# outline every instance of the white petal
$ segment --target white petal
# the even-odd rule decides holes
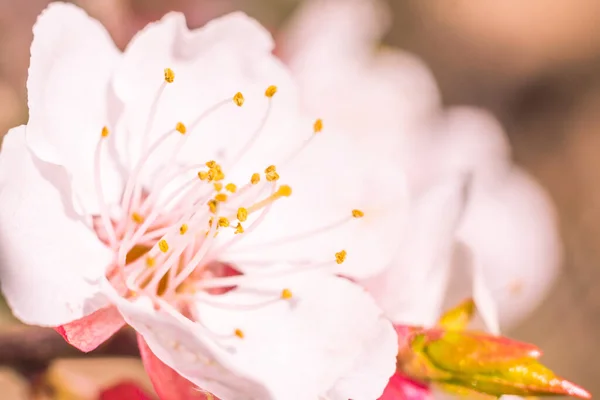
[[[358,286],[344,279],[321,274],[312,274],[288,279],[267,280],[251,286],[256,290],[243,290],[246,286],[222,296],[223,300],[233,304],[248,304],[272,296],[276,298],[284,287],[290,289],[294,296],[289,302],[283,301],[252,311],[227,311],[204,305],[198,306],[198,315],[203,316],[205,324],[219,332],[231,332],[237,328],[242,329],[246,337],[241,341],[234,337],[229,343],[237,348],[237,354],[232,357],[240,369],[250,371],[263,381],[276,398],[303,399],[315,398],[327,392],[334,400],[351,398],[361,400],[373,399],[380,395],[395,370],[395,357],[397,353],[397,339],[390,322],[383,318],[381,313],[370,296]],[[257,290],[266,291],[261,295]]]
[[[368,148],[376,149],[379,155],[393,154],[398,162],[404,135],[416,130],[417,125],[437,112],[440,102],[440,95],[431,72],[423,62],[411,54],[389,48],[376,50],[377,43],[389,25],[384,21],[387,14],[383,2],[371,0],[358,0],[324,1],[317,0],[304,2],[278,44],[278,49],[289,66],[301,89],[302,103],[307,112],[321,117],[326,121],[327,131],[338,130]]]
[[[505,174],[511,165],[509,144],[505,134],[500,124],[489,112],[471,107],[454,107],[429,121],[422,129],[409,132],[406,138],[403,156],[415,190],[422,190],[449,173],[473,173],[474,184],[479,185],[497,179]]]
[[[86,15],[84,11],[71,4],[53,2],[40,16],[34,27],[34,37],[31,49],[31,60],[27,85],[29,113],[30,117],[27,130],[28,142],[35,154],[42,160],[64,166],[72,177],[74,194],[87,212],[98,212],[98,207],[93,176],[93,154],[103,126],[111,126],[115,120],[118,105],[109,93],[109,80],[114,66],[119,60],[120,54],[106,31],[100,23]],[[112,164],[105,162],[103,172],[105,182],[104,194],[107,201],[116,200],[120,194],[119,175]]]
[[[410,213],[409,229],[398,240],[403,244],[396,258],[389,264],[384,272],[373,278],[361,282],[372,294],[378,303],[394,323],[401,324],[424,325],[428,326],[434,323],[439,315],[446,291],[454,249],[456,229],[465,208],[465,179],[457,178],[439,184],[414,200]]]
[[[471,248],[464,243],[459,242],[455,245],[451,270],[445,300],[440,313],[454,307],[461,302],[468,298],[473,298],[477,307],[477,313],[470,324],[470,328],[477,329],[486,330],[494,334],[500,334],[498,310],[498,305],[491,289],[490,282],[486,280],[481,262],[477,257]]]
[[[123,66],[116,75],[114,84],[115,90],[126,105],[125,127],[131,134],[125,137],[131,141],[121,146],[126,158],[132,165],[139,159],[141,152],[149,147],[156,139],[176,126],[180,121],[189,129],[185,137],[176,133],[162,145],[150,160],[144,174],[151,182],[156,179],[155,168],[168,161],[174,147],[181,140],[187,141],[173,162],[180,165],[200,164],[213,159],[222,163],[228,178],[242,177],[247,182],[255,168],[265,169],[278,153],[286,153],[285,149],[293,144],[293,136],[298,124],[296,94],[287,71],[271,53],[273,43],[269,33],[255,21],[239,12],[214,20],[202,28],[189,31],[182,14],[170,13],[161,20],[148,26],[135,37],[125,51]],[[272,100],[273,105],[270,115],[257,140],[251,147],[247,144],[266,113],[268,106],[265,90],[271,85],[277,85],[278,91]],[[175,72],[174,82],[165,86],[159,98],[157,93],[164,82],[164,70],[167,66]],[[194,127],[193,122],[210,108],[225,100],[225,105]],[[232,99],[238,91],[247,99],[242,107],[236,106]],[[240,164],[236,158],[247,146],[249,151]],[[226,167],[236,162],[236,172],[241,171],[238,175],[229,175],[232,171]],[[158,98],[155,111],[151,112],[153,102]]]
[[[324,131],[313,138],[313,142],[289,164],[281,168],[281,182],[292,185],[292,195],[275,203],[264,220],[256,229],[244,234],[238,244],[228,249],[222,258],[244,268],[245,261],[265,261],[280,260],[314,263],[335,260],[334,254],[344,249],[348,255],[347,260],[338,268],[341,275],[360,278],[377,274],[391,260],[400,244],[397,235],[405,226],[408,200],[403,170],[398,162],[362,147],[337,131]],[[364,211],[364,218],[352,218],[353,209]]]
[[[267,399],[271,398],[271,394],[260,383],[249,376],[238,373],[235,364],[229,364],[227,350],[220,347],[207,337],[205,331],[196,324],[176,312],[172,312],[163,308],[156,310],[151,302],[146,298],[139,299],[133,302],[129,302],[114,294],[111,298],[123,315],[125,319],[137,332],[141,334],[154,354],[165,364],[190,381],[201,389],[214,394],[223,400],[244,400]]]
[[[381,340],[373,340],[363,348],[362,353],[357,362],[354,363],[355,367],[347,374],[336,382],[333,388],[328,393],[327,398],[344,400],[349,399],[366,399],[364,400],[379,398],[382,394],[382,387],[386,387],[390,379],[388,371],[382,371],[380,366],[390,363],[389,358],[389,354],[397,353],[398,349],[398,341],[395,342],[390,339],[390,334],[388,330],[380,332],[382,335]],[[381,349],[386,346],[390,347],[386,350]],[[364,382],[370,382],[370,385],[365,385]]]
[[[63,168],[37,159],[25,145],[25,127],[21,126],[12,130],[5,136],[0,157],[0,233],[1,237],[0,264],[2,268],[0,279],[3,292],[15,315],[26,323],[55,326],[69,322],[92,313],[106,304],[98,289],[98,281],[111,261],[111,253],[86,226],[75,212],[70,201],[70,191],[68,178]]]
[[[337,62],[348,59],[361,59],[369,56],[376,42],[380,40],[389,27],[389,11],[383,2],[376,0],[311,0],[303,2],[288,23],[279,39],[278,51],[290,65],[295,74],[312,67],[310,60],[318,62],[327,60]]]
[[[513,173],[503,181],[496,182],[497,187],[475,192],[468,212],[459,233],[460,238],[470,247],[481,265],[483,275],[499,308],[501,327],[505,329],[516,323],[537,307],[547,293],[557,274],[561,260],[561,247],[556,224],[556,215],[550,200],[543,190],[534,180],[521,170],[515,169]]]
[[[343,397],[330,393],[332,399],[346,400],[348,395],[358,400],[376,398],[383,390],[389,378],[395,370],[395,359],[397,352],[397,338],[390,323],[382,317],[370,296],[359,287],[343,279],[311,273],[310,278],[270,279],[234,290],[224,295],[214,297],[216,301],[231,305],[246,305],[277,298],[285,286],[293,292],[293,299],[275,301],[256,309],[244,310],[219,307],[198,302],[195,312],[205,326],[221,336],[216,341],[187,319],[179,318],[164,311],[155,311],[150,304],[121,302],[119,306],[128,321],[143,335],[152,351],[165,363],[202,388],[210,391],[223,400],[238,399],[314,399],[335,387]],[[233,335],[236,328],[244,332],[243,340]],[[361,363],[370,366],[369,371],[362,373]],[[371,380],[363,380],[366,374]]]

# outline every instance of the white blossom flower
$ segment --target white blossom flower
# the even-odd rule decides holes
[[[13,313],[26,323],[55,327],[70,343],[89,352],[127,322],[138,331],[146,365],[159,395],[166,400],[185,392],[207,397],[205,390],[222,399],[376,399],[395,370],[397,339],[393,327],[366,291],[337,273],[356,280],[380,272],[392,258],[398,242],[388,229],[405,221],[405,190],[401,165],[378,154],[376,147],[364,147],[328,130],[321,119],[308,121],[300,114],[288,72],[272,54],[273,40],[259,24],[242,14],[231,14],[190,32],[182,15],[172,13],[141,31],[121,54],[102,26],[75,6],[53,2],[35,24],[28,85],[29,124],[14,128],[6,135],[0,156],[1,286]],[[170,372],[184,377],[175,383]]]
[[[540,303],[556,275],[560,259],[560,247],[553,208],[546,194],[526,173],[511,163],[509,145],[498,122],[485,111],[470,107],[452,107],[444,111],[435,81],[427,67],[416,57],[403,51],[376,47],[389,25],[389,12],[379,0],[308,0],[300,7],[278,40],[278,51],[299,83],[305,109],[311,111],[318,109],[327,120],[329,129],[343,132],[360,144],[377,147],[382,157],[396,157],[406,168],[411,202],[406,231],[397,235],[402,246],[395,261],[377,277],[361,281],[373,294],[395,323],[432,325],[446,305],[454,304],[459,297],[474,296],[489,328],[495,331],[513,325],[527,315]]]

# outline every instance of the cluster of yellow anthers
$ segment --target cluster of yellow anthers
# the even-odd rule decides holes
[[[266,214],[269,208],[276,200],[291,196],[293,190],[287,185],[276,186],[280,176],[275,165],[268,166],[264,171],[264,184],[271,186],[271,194],[247,207],[238,204],[241,195],[256,186],[259,194],[263,187],[258,187],[263,175],[257,172],[251,175],[248,183],[239,188],[234,182],[224,183],[226,177],[223,167],[215,160],[208,161],[198,173],[196,183],[205,188],[210,184],[210,191],[201,191],[187,207],[180,207],[164,226],[156,223],[163,210],[158,210],[152,202],[156,195],[151,193],[145,200],[140,195],[141,191],[139,173],[151,152],[171,133],[177,132],[184,136],[195,129],[199,122],[213,111],[231,102],[240,107],[245,103],[244,96],[239,91],[233,97],[219,103],[203,114],[187,127],[181,122],[176,123],[175,128],[158,139],[134,169],[125,189],[121,206],[131,217],[114,229],[103,200],[100,179],[99,156],[103,140],[109,137],[109,129],[105,126],[101,132],[101,138],[96,155],[96,181],[100,204],[104,207],[101,216],[112,246],[118,250],[117,263],[133,296],[142,291],[152,296],[160,297],[179,293],[178,288],[187,287],[188,278],[198,271],[204,269],[211,260],[206,256],[213,240],[223,229],[230,228],[237,235],[249,232]],[[237,277],[224,277],[192,282],[192,293],[198,290],[231,286]],[[145,262],[141,259],[128,262],[128,255],[137,247],[145,248]],[[156,104],[165,84],[174,83],[175,73],[167,67],[164,71],[164,82],[155,101]],[[243,225],[250,215],[260,210],[262,212],[246,231]],[[335,254],[335,264],[342,264],[348,254],[344,249]],[[271,85],[265,91],[265,95],[270,101],[277,92],[277,86]],[[289,288],[283,288],[279,299],[288,300],[294,296]],[[316,135],[323,130],[323,120],[317,119],[312,127]],[[351,214],[352,218],[362,218],[365,214],[356,208]],[[299,148],[296,154],[309,144],[314,134]],[[236,329],[234,335],[240,338],[244,337],[243,331]],[[236,241],[235,237],[217,250],[221,250]],[[249,143],[253,141],[262,129],[262,124]],[[264,121],[269,116],[270,103]],[[209,209],[200,209],[204,204]]]

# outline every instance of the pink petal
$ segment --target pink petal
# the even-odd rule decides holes
[[[182,400],[193,399],[218,400],[215,396],[209,393],[203,392],[188,380],[184,378],[157,358],[150,349],[141,335],[138,335],[138,343],[143,362],[147,372],[158,395],[161,400]]]
[[[123,399],[132,400],[153,400],[154,398],[142,390],[139,386],[134,383],[130,382],[125,382],[112,387],[104,391],[100,395],[99,400],[125,400]]]
[[[409,379],[398,373],[396,373],[390,380],[383,394],[378,400],[429,400],[433,399],[428,388]]]
[[[98,310],[87,316],[67,324],[65,324],[54,328],[70,344],[82,351],[87,352],[92,351],[118,331],[125,323],[117,308],[113,306],[109,306]]]

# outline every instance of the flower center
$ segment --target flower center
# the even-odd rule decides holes
[[[279,183],[280,177],[275,165],[268,165],[262,173],[250,173],[246,182],[236,183],[226,181],[226,169],[232,169],[233,165],[224,166],[215,160],[208,160],[204,164],[160,169],[150,190],[144,187],[141,177],[151,158],[168,138],[177,135],[178,141],[169,156],[165,165],[174,166],[179,153],[189,137],[203,120],[218,110],[231,105],[243,107],[244,97],[239,91],[233,97],[220,101],[202,113],[189,125],[179,122],[146,147],[133,168],[125,185],[120,207],[123,216],[117,222],[111,218],[108,205],[104,199],[101,182],[101,154],[111,136],[107,126],[102,129],[95,155],[95,184],[101,211],[99,216],[94,218],[95,227],[100,236],[115,252],[114,267],[107,273],[112,283],[121,282],[123,296],[146,295],[155,300],[156,304],[175,304],[189,296],[209,302],[211,294],[221,293],[253,277],[241,274],[231,267],[218,262],[219,257],[223,252],[249,234],[265,219],[274,203],[293,194],[290,186]],[[269,86],[264,93],[268,103],[264,116],[239,153],[230,159],[234,164],[242,158],[259,137],[270,115],[272,102],[277,90],[277,86]],[[354,218],[362,218],[364,213],[354,209],[347,218],[303,234],[282,238],[275,243],[264,243],[269,246],[291,241],[336,227]],[[166,68],[164,81],[153,100],[145,132],[151,131],[159,101],[166,86],[174,81],[174,71]],[[343,249],[328,261],[306,266],[301,269],[330,268],[342,263],[347,255]],[[313,134],[287,158],[287,163],[299,154],[323,128],[322,120],[317,120],[313,127]],[[279,297],[268,301],[288,300],[293,297],[290,289],[282,288]],[[186,180],[174,189],[170,185],[174,179],[187,176],[191,172],[196,172],[194,177]],[[278,272],[277,275],[299,272],[295,270]]]

